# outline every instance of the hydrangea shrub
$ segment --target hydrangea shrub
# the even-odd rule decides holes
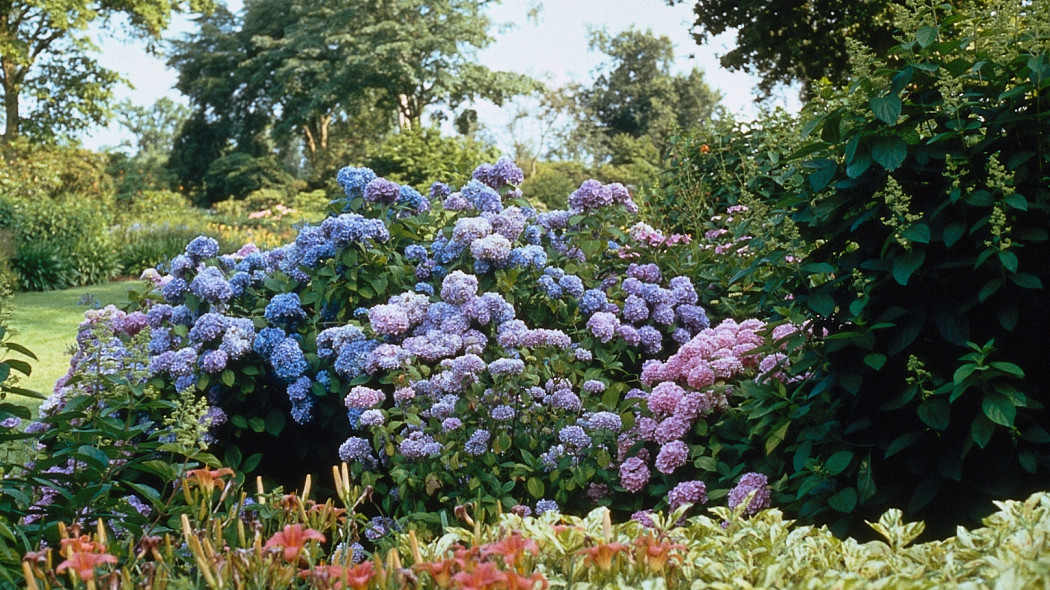
[[[302,226],[294,242],[265,252],[248,245],[232,255],[219,255],[217,242],[205,236],[194,240],[167,266],[168,274],[147,273],[155,288],[141,303],[151,384],[174,395],[201,394],[209,404],[206,420],[218,454],[230,465],[292,483],[339,460],[349,462],[355,479],[374,488],[380,513],[439,522],[441,511],[470,501],[489,511],[539,513],[556,508],[577,511],[598,503],[631,512],[725,495],[745,469],[744,463],[728,465],[706,441],[710,430],[740,399],[735,383],[774,376],[787,357],[765,345],[770,327],[756,319],[710,321],[689,276],[657,261],[672,260],[687,270],[690,238],[666,235],[634,218],[638,210],[625,186],[587,181],[569,196],[566,210],[535,212],[517,189],[523,174],[508,158],[478,168],[468,182],[457,188],[435,182],[426,195],[357,167],[341,169],[337,179],[344,191],[322,223]],[[785,325],[772,334],[777,338],[795,329]]]

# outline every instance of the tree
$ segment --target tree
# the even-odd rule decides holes
[[[848,77],[849,65],[846,38],[860,41],[881,56],[894,44],[893,5],[905,6],[905,0],[867,0],[860,2],[843,2],[836,0],[698,0],[695,5],[694,39],[701,45],[712,37],[730,31],[736,30],[736,47],[720,58],[721,65],[729,70],[750,72],[760,76],[758,87],[767,98],[777,85],[801,82],[803,94],[809,96],[812,84],[824,78],[840,82]],[[678,4],[685,0],[668,0],[668,4]]]
[[[116,151],[111,153],[108,171],[118,182],[117,195],[136,195],[145,190],[169,190],[173,188],[174,178],[168,165],[175,137],[192,112],[188,107],[165,97],[148,107],[137,106],[125,100],[115,107],[117,121],[132,134],[133,140],[125,140],[121,145],[129,151]]]
[[[508,97],[533,87],[528,78],[475,65],[476,51],[493,41],[488,32],[490,23],[483,10],[489,1],[459,0],[424,1],[420,0],[256,0],[247,2],[239,19],[225,12],[201,21],[201,31],[176,45],[171,64],[180,71],[178,86],[208,121],[227,124],[231,142],[238,150],[254,153],[246,144],[260,132],[271,141],[269,148],[300,149],[312,177],[332,166],[332,140],[341,130],[345,138],[355,132],[369,138],[389,131],[396,125],[404,129],[420,127],[423,111],[439,104],[451,110],[480,98],[500,104]]]
[[[585,115],[579,132],[591,143],[599,161],[612,160],[612,164],[627,164],[615,161],[617,153],[648,151],[633,139],[651,143],[656,152],[662,151],[676,128],[693,126],[712,117],[718,107],[720,95],[707,86],[700,70],[695,69],[685,76],[671,74],[671,66],[674,59],[673,46],[669,38],[631,29],[612,36],[603,31],[591,31],[590,49],[601,51],[609,57],[598,69],[595,81],[591,87],[582,89],[579,95],[580,111]],[[628,150],[616,148],[630,145]]]
[[[4,144],[9,144],[24,133],[38,140],[53,140],[105,121],[109,113],[107,104],[112,98],[112,89],[121,80],[116,73],[103,67],[89,55],[97,47],[84,32],[91,24],[126,18],[126,29],[132,36],[156,39],[168,23],[173,12],[210,10],[214,0],[17,0],[2,0],[0,4],[0,90],[3,96]]]

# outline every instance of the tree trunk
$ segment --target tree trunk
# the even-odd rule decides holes
[[[19,100],[19,87],[18,80],[20,76],[16,65],[8,59],[0,58],[0,65],[3,71],[3,87],[5,114],[5,129],[2,141],[9,144],[19,137],[20,133]]]

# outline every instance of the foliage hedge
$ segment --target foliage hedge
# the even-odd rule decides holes
[[[777,119],[727,140],[718,132],[683,141],[671,168],[662,210],[686,187],[699,187],[694,203],[736,203],[758,193],[774,214],[791,220],[805,249],[776,244],[785,234],[758,231],[773,247],[730,280],[784,317],[827,330],[826,347],[808,350],[794,368],[808,377],[803,386],[786,390],[779,415],[789,417],[780,452],[792,492],[779,498],[805,518],[840,519],[840,528],[897,503],[945,535],[963,515],[973,523],[991,498],[1036,490],[1050,464],[1046,385],[1050,380],[1040,343],[1049,319],[1043,288],[1050,277],[1048,228],[1050,137],[1047,103],[1050,72],[1046,4],[1004,3],[991,13],[972,5],[919,5],[914,12],[898,14],[900,42],[883,62],[854,47],[854,78],[847,89],[826,88],[803,112],[787,154],[775,148],[782,124]],[[824,432],[816,440],[806,434],[818,423]],[[785,285],[793,295],[790,302],[779,300]]]

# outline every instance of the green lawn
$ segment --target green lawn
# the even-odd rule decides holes
[[[32,376],[21,381],[20,386],[47,394],[51,392],[56,380],[67,372],[69,364],[70,354],[68,349],[75,344],[76,332],[85,311],[98,302],[103,306],[111,303],[121,306],[127,302],[127,292],[132,289],[142,290],[142,283],[138,281],[125,281],[58,291],[16,293],[11,303],[13,311],[10,327],[18,333],[12,340],[30,349],[38,357],[38,361],[30,361],[33,367]],[[33,400],[31,404],[34,408],[39,403]]]

